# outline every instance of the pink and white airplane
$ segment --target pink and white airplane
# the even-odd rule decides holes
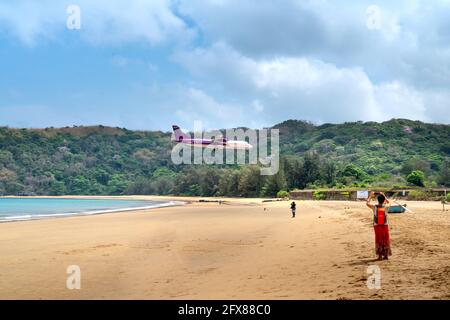
[[[174,138],[171,140],[180,143],[187,144],[196,147],[204,147],[218,149],[233,149],[248,150],[254,147],[246,141],[230,140],[230,141],[225,138],[221,137],[217,137],[214,139],[194,139],[189,136],[182,131],[179,126],[173,125]]]

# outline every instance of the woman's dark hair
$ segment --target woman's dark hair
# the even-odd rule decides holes
[[[377,196],[377,199],[379,203],[379,204],[383,204],[384,203],[386,199],[384,195],[380,194]]]

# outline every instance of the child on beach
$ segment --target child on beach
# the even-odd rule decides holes
[[[390,244],[390,240],[388,224],[388,217],[387,217],[390,205],[389,206],[389,201],[386,197],[382,192],[377,195],[378,204],[374,205],[371,202],[372,198],[375,198],[375,194],[372,191],[366,203],[368,207],[372,210],[374,218],[375,244],[375,250],[379,260],[383,259],[388,260],[388,256],[392,255]]]
[[[293,202],[291,204],[292,218],[295,218],[296,210],[296,204],[297,203]]]

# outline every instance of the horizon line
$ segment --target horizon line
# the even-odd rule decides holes
[[[355,124],[359,123],[366,124],[374,124],[372,123],[381,124],[386,123],[394,121],[404,121],[435,125],[442,125],[446,126],[450,125],[450,123],[427,122],[422,120],[415,120],[404,118],[391,118],[390,120],[382,121],[377,121],[371,120],[367,121],[361,120],[338,122],[326,122],[319,124],[313,122],[308,120],[298,119],[288,119],[270,126],[265,126],[261,128],[265,129],[271,129],[290,121],[301,122],[311,125],[315,127],[319,127],[327,125],[334,125]],[[88,128],[102,128],[117,129],[129,131],[154,132],[156,131],[165,132],[170,132],[171,125],[168,125],[168,130],[166,131],[159,129],[130,129],[126,127],[121,127],[112,125],[98,124],[90,124],[86,125],[82,124],[69,126],[69,125],[57,127],[52,126],[42,127],[18,127],[7,125],[0,124],[0,128],[4,128],[18,130],[61,130],[65,129]],[[236,129],[240,128],[245,129],[251,129],[250,127],[242,126],[236,126],[232,127],[227,127],[231,129]],[[223,130],[227,128],[222,128],[217,130]]]

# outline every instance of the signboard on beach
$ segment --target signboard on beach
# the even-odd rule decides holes
[[[369,191],[365,190],[366,191],[357,191],[357,199],[367,199],[369,196]]]

